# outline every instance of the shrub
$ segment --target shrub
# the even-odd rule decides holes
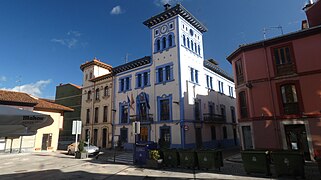
[[[160,156],[159,151],[157,150],[151,150],[150,153],[150,158],[154,160],[159,160]]]
[[[85,152],[84,145],[84,141],[81,140],[79,143],[78,147],[78,151],[81,152]]]

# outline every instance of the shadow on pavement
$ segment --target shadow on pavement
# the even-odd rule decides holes
[[[148,176],[132,175],[125,175],[111,174],[107,174],[91,173],[83,171],[65,172],[64,172],[60,170],[47,170],[43,171],[39,171],[29,172],[18,173],[14,174],[0,175],[0,179],[3,180],[21,179],[25,180],[44,179],[50,180],[53,179],[57,180],[62,179],[66,180],[73,179],[78,179],[76,180],[83,179],[111,179],[120,180],[125,179],[123,180],[131,179],[129,180],[142,179],[156,179],[156,178],[161,180],[170,179],[176,180],[185,179],[185,178],[162,177],[152,177]]]

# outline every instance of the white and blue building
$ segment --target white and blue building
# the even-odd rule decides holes
[[[143,22],[151,31],[151,43],[152,49],[151,56],[147,56],[113,68],[111,71],[113,82],[112,106],[111,110],[114,142],[120,140],[126,149],[132,149],[135,139],[132,125],[132,121],[140,121],[140,134],[137,138],[138,141],[150,141],[159,142],[160,139],[172,148],[227,147],[238,145],[236,109],[233,78],[219,68],[217,62],[213,59],[205,60],[203,50],[203,35],[208,29],[180,4],[171,7],[166,3],[165,11]]]

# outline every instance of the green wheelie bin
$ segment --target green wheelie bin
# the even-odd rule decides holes
[[[163,164],[167,167],[177,167],[179,164],[179,155],[177,150],[175,149],[164,149],[162,150],[163,154]]]
[[[270,160],[269,151],[265,150],[243,150],[245,151],[241,151],[241,154],[244,168],[247,174],[254,173],[262,173],[268,175],[266,176],[271,176],[270,164]]]
[[[219,169],[219,171],[222,166],[223,168],[223,159],[222,152],[221,150],[213,149],[206,149],[204,150],[198,150],[196,151],[197,153],[198,164],[200,169],[207,169],[205,170],[212,169]]]
[[[281,150],[279,151],[272,151],[271,154],[272,162],[274,165],[276,173],[277,176],[281,176],[285,175],[292,176],[300,176],[305,179],[304,164],[305,164],[304,157],[303,153],[299,151]]]
[[[185,168],[196,169],[194,168],[198,167],[198,165],[197,156],[195,151],[191,149],[189,150],[185,150],[181,149],[177,152],[179,152],[180,166],[180,167]]]

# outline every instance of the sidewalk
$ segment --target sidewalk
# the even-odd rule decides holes
[[[178,172],[191,171],[188,173],[197,173],[199,178],[209,178],[211,177],[220,179],[219,177],[221,176],[225,178],[231,178],[228,176],[237,177],[243,179],[243,178],[248,179],[280,179],[280,178],[276,177],[276,174],[274,170],[274,166],[271,165],[272,176],[270,177],[263,174],[253,174],[247,175],[244,169],[242,160],[240,152],[238,148],[227,149],[223,150],[224,164],[220,171],[216,170],[211,170],[207,171],[197,170],[193,171],[180,168],[162,168],[161,171],[172,172]],[[132,162],[133,152],[116,151],[115,156],[115,164],[126,164],[130,167],[136,167],[132,166]],[[320,176],[317,164],[313,162],[306,162],[305,167],[305,171],[306,179],[316,180],[320,180]],[[103,154],[100,154],[97,158],[98,161],[109,163],[114,163],[113,159],[114,151],[110,150],[105,150]],[[280,177],[283,179],[291,179],[295,177]],[[148,169],[144,168],[140,168],[143,169]]]

